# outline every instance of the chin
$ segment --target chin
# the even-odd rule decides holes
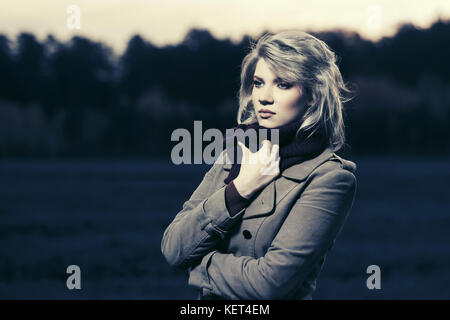
[[[276,120],[275,122],[272,118],[266,119],[259,118],[258,121],[259,125],[263,126],[267,128],[275,128],[279,126],[280,126]]]

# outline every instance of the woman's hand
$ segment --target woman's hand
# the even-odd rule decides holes
[[[249,150],[245,145],[238,141],[239,146],[241,147],[243,156],[239,174],[233,182],[237,190],[241,196],[248,199],[261,188],[269,183],[280,174],[279,165],[279,146],[276,144],[272,145],[269,140],[264,140],[260,149],[254,153]]]

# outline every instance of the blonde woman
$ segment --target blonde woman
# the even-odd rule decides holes
[[[242,63],[241,82],[236,131],[267,129],[271,133],[278,129],[277,144],[268,138],[253,151],[246,142],[239,141],[234,150],[241,153],[242,161],[217,161],[205,175],[201,183],[164,232],[161,249],[169,265],[189,269],[189,284],[199,289],[199,299],[311,299],[327,253],[331,248],[344,223],[352,205],[356,188],[355,163],[342,158],[335,153],[345,142],[343,116],[343,93],[348,92],[336,63],[336,57],[324,42],[306,33],[294,30],[264,35],[254,44]],[[227,148],[221,155],[230,154],[231,148]]]

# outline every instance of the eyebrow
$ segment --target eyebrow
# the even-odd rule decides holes
[[[282,81],[283,82],[288,82],[284,80],[279,77],[278,77],[274,79],[274,82],[278,82]],[[263,82],[265,81],[260,77],[256,75],[254,75],[254,78],[260,81],[264,81]]]

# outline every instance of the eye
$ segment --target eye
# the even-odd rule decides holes
[[[279,82],[278,85],[279,88],[284,89],[288,89],[292,87],[292,84],[285,82]]]
[[[254,87],[258,88],[262,86],[262,83],[258,80],[254,79],[253,83]]]

